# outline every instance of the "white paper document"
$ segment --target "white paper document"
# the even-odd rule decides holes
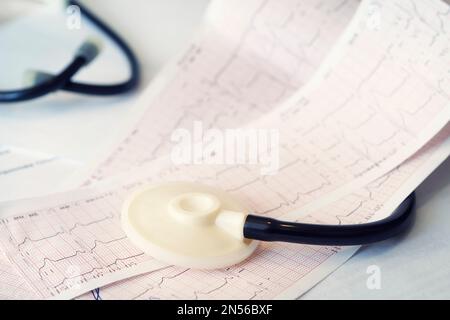
[[[359,248],[348,248],[271,243],[261,244],[254,256],[234,267],[211,271],[180,269],[155,260],[132,245],[120,227],[120,209],[125,196],[142,184],[179,180],[192,180],[221,187],[241,200],[252,212],[292,220],[331,224],[360,223],[385,217],[435,169],[450,153],[450,78],[449,67],[450,11],[441,1],[397,0],[388,2],[321,0],[299,1],[252,0],[244,3],[236,1],[214,1],[208,13],[202,32],[184,53],[150,87],[140,100],[136,120],[124,135],[124,139],[74,182],[90,186],[73,191],[34,200],[3,204],[0,208],[0,244],[13,266],[39,298],[73,298],[95,288],[103,287],[81,298],[139,298],[143,299],[176,298],[201,299],[233,298],[242,299],[296,298],[348,259]],[[261,165],[243,163],[221,164],[219,152],[201,155],[211,162],[175,166],[171,152],[173,145],[172,134],[178,127],[195,132],[197,120],[205,129],[250,128],[278,129],[279,135],[279,155],[274,172],[261,174]]]
[[[68,173],[73,172],[81,166],[79,162],[56,156],[9,146],[0,146],[0,202],[3,201],[34,197],[46,195],[50,193],[59,191],[64,182]]]

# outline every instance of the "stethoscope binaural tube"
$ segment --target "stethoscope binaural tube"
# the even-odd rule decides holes
[[[40,97],[58,90],[62,90],[80,94],[93,95],[101,95],[101,96],[122,94],[130,91],[134,89],[138,86],[140,78],[139,65],[136,57],[133,52],[123,39],[91,12],[77,1],[71,0],[67,1],[68,5],[75,5],[79,7],[82,14],[87,18],[113,41],[124,54],[129,64],[130,71],[130,75],[128,79],[122,82],[115,84],[101,85],[77,82],[70,80],[80,69],[90,63],[96,57],[100,50],[98,45],[91,41],[85,42],[76,53],[73,59],[63,71],[56,75],[48,74],[44,72],[35,72],[34,79],[31,86],[25,88],[6,91],[0,91],[0,102],[7,103],[26,101]]]
[[[245,221],[244,228],[244,237],[248,239],[252,239],[264,241],[275,241],[319,245],[333,245],[340,246],[368,244],[385,240],[401,233],[409,226],[412,221],[415,201],[415,196],[412,192],[394,211],[391,215],[383,219],[369,223],[346,225],[324,225],[300,223],[282,221],[261,216],[252,215],[248,215]]]

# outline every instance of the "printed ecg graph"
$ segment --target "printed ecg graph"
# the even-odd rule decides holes
[[[357,5],[357,1],[338,1],[284,2],[281,7],[277,1],[255,1],[249,5],[254,17],[249,24],[246,16],[236,18],[237,11],[233,9],[226,16],[233,19],[237,28],[237,41],[232,41],[225,46],[216,40],[216,34],[207,29],[204,36],[194,43],[179,62],[178,74],[174,79],[163,103],[167,103],[173,90],[182,90],[181,96],[188,97],[181,106],[214,103],[216,108],[230,106],[211,115],[213,125],[223,126],[235,120],[227,118],[236,118],[236,125],[243,116],[247,120],[264,112],[307,80],[314,70],[319,64],[351,16]],[[82,273],[85,280],[97,278],[113,270],[114,265],[108,267],[104,273],[101,268],[93,269],[88,265],[84,268],[72,268],[71,265],[79,265],[80,256],[91,252],[93,241],[86,244],[79,240],[70,242],[64,253],[60,251],[56,257],[39,263],[37,272],[53,278],[45,295],[53,295],[77,284],[78,274]],[[89,220],[85,219],[82,224],[90,226],[91,233],[100,232],[93,227],[111,222],[111,215],[106,214],[97,219]],[[238,88],[241,84],[236,76],[244,64],[247,70],[253,70],[245,85],[239,92],[230,90]],[[36,243],[45,248],[44,242],[59,241],[59,235],[57,231],[45,239],[39,234],[35,237],[41,241],[33,242],[25,241],[21,248]],[[131,136],[125,139],[124,143],[132,142],[147,143],[149,139],[135,139],[143,136],[143,126],[132,132]],[[269,97],[264,97],[261,93],[261,88],[271,86],[278,91]],[[264,50],[251,57],[247,56],[253,53],[252,42],[258,41],[258,45],[264,44]],[[101,246],[110,246],[121,241],[109,236],[102,240]],[[117,150],[122,155],[124,164],[133,163],[136,155],[128,155]],[[197,119],[203,110],[197,114],[186,110],[181,118]],[[278,16],[286,18],[281,25],[271,17],[274,10],[278,12]],[[81,224],[75,228],[70,224],[65,227],[79,235]],[[290,63],[281,70],[277,67],[288,58]],[[154,116],[150,107],[146,118]],[[65,205],[66,212],[75,207]],[[227,24],[222,24],[222,28],[230,29]],[[292,12],[289,17],[283,14],[288,11]],[[59,208],[55,208],[55,214],[59,213]],[[296,43],[290,43],[294,38]],[[146,123],[144,118],[141,123]],[[40,280],[40,276],[35,279]]]
[[[99,297],[103,299],[218,299],[226,297],[230,299],[265,299],[272,298],[278,293],[283,291],[309,272],[317,267],[333,254],[338,252],[339,248],[288,245],[264,245],[257,249],[255,255],[250,261],[223,270],[207,271],[184,269],[171,266],[144,276],[141,276],[112,285],[101,289],[97,292]],[[80,298],[88,300],[92,296],[88,294]]]
[[[216,22],[213,29],[206,24],[203,32],[178,61],[176,73],[153,100],[147,101],[148,107],[145,113],[129,134],[95,171],[91,179],[101,179],[135,165],[141,165],[169,152],[171,146],[170,137],[174,130],[181,127],[191,129],[193,121],[201,119],[204,128],[233,128],[242,126],[266,113],[304,84],[317,68],[350,19],[358,4],[357,1],[318,0],[308,1],[298,1],[258,0],[245,4],[250,7],[244,15],[238,1],[227,1],[225,8],[215,7],[220,3],[213,3],[211,10],[212,20]],[[224,14],[218,22],[214,17],[214,10]]]
[[[281,294],[285,297],[294,298],[309,288],[306,284],[294,291],[288,290],[303,278],[317,269],[326,261],[343,249],[338,247],[313,246],[269,243],[260,246],[252,258],[238,265],[222,270],[206,271],[186,269],[170,266],[149,274],[136,277],[96,290],[95,298],[108,299],[220,299],[225,297],[232,299],[269,299],[274,298]],[[300,220],[315,223],[346,224],[366,222],[373,218],[382,218],[381,214],[383,205],[397,194],[400,189],[414,188],[414,186],[406,186],[413,175],[425,166],[434,148],[450,136],[450,127],[448,125],[428,146],[412,159],[387,175],[335,202],[330,205],[308,214]],[[92,294],[86,294],[80,299],[92,299]]]
[[[294,142],[321,161],[329,159],[334,167],[343,165],[335,159],[347,156],[355,175],[364,175],[369,168],[377,167],[393,154],[399,153],[420,140],[422,144],[436,133],[448,121],[450,99],[448,73],[449,45],[448,36],[449,13],[433,4],[427,5],[419,1],[397,1],[388,3],[368,2],[375,12],[372,16],[360,19],[352,32],[348,32],[312,82],[320,84],[299,92],[284,105],[283,110],[269,113],[262,122],[265,126],[276,127],[281,124],[274,119],[281,116],[283,120],[282,125]],[[327,5],[322,2],[295,7],[277,6],[268,1],[256,7],[235,46],[222,41],[214,45],[208,41],[217,41],[218,35],[209,37],[207,32],[201,40],[205,41],[201,47],[193,46],[180,61],[180,71],[155,98],[150,99],[148,110],[131,132],[93,175],[99,179],[133,165],[140,165],[169,152],[171,144],[170,135],[178,127],[190,129],[194,120],[202,119],[204,126],[220,128],[242,126],[264,114],[278,102],[293,92],[289,86],[279,86],[288,79],[297,79],[293,85],[301,85],[299,70],[281,65],[290,61],[284,58],[287,52],[295,55],[283,41],[275,38],[274,26],[291,30],[289,23],[298,24],[302,19],[289,18],[294,10],[313,10],[312,16],[317,17],[316,9]],[[264,55],[262,62],[246,66],[252,61],[258,61],[260,38],[272,40],[273,50],[263,50],[261,53],[274,54],[273,66],[279,66],[280,75],[270,77],[253,79],[255,73],[268,58]],[[339,6],[334,5],[323,13],[333,14],[332,21],[346,15],[353,6],[351,1]],[[319,47],[331,44],[329,39],[319,37],[311,42]],[[334,33],[331,27],[312,34]],[[304,47],[300,45],[298,57],[305,59]],[[372,24],[373,15],[380,17],[378,26]],[[267,16],[269,11],[280,9],[278,14]],[[227,53],[222,64],[215,62]],[[304,75],[303,81],[308,80],[312,71]],[[288,25],[283,24],[280,16],[285,16]],[[267,99],[270,93],[279,98]],[[206,56],[214,52],[214,60]],[[229,52],[221,46],[234,48]],[[286,41],[292,44],[292,38],[286,37]],[[235,82],[247,80],[247,85]],[[286,75],[286,70],[292,71],[291,75]],[[219,76],[213,71],[218,68]]]

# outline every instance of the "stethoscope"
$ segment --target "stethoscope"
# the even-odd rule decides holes
[[[59,90],[63,90],[80,94],[104,96],[122,94],[130,91],[137,87],[139,80],[139,67],[137,59],[133,52],[123,39],[95,15],[75,0],[70,0],[67,5],[75,5],[79,7],[81,14],[88,19],[111,39],[119,48],[123,53],[129,63],[130,73],[128,80],[116,84],[106,85],[77,82],[72,80],[73,76],[82,68],[94,60],[100,51],[100,46],[94,41],[89,40],[83,43],[79,49],[77,50],[71,63],[57,75],[53,75],[43,72],[34,72],[30,87],[7,91],[0,91],[0,102],[17,102],[29,100],[37,98]]]
[[[125,201],[122,208],[121,219],[122,228],[135,246],[157,259],[170,264],[190,268],[210,269],[227,267],[238,263],[249,257],[255,250],[259,241],[286,242],[301,244],[329,246],[345,246],[369,244],[393,237],[406,230],[412,221],[415,197],[413,192],[386,218],[376,221],[361,224],[339,225],[312,224],[277,220],[269,217],[254,215],[229,193],[212,186],[188,182],[171,182],[146,186],[132,193]]]
[[[388,217],[374,222],[350,225],[325,225],[282,221],[267,217],[252,214],[236,199],[229,194],[215,187],[195,183],[173,182],[160,185],[148,186],[133,193],[124,203],[121,216],[122,226],[129,239],[139,248],[154,257],[169,264],[192,268],[221,268],[236,264],[248,258],[256,249],[259,241],[275,241],[314,245],[333,246],[364,245],[388,239],[401,233],[411,224],[415,199],[413,192]],[[76,82],[70,79],[82,68],[94,60],[100,51],[99,45],[92,41],[85,41],[77,51],[72,61],[63,71],[56,75],[36,71],[32,87],[8,91],[0,91],[0,102],[16,102],[34,99],[59,90],[91,95],[113,95],[127,92],[135,88],[139,81],[139,67],[135,55],[125,42],[110,28],[92,13],[74,0],[67,3],[78,6],[84,16],[111,38],[123,52],[129,62],[131,74],[127,81],[111,85],[99,85]]]

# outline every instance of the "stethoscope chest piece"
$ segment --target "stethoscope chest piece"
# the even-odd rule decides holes
[[[208,186],[194,183],[182,182],[172,182],[159,185],[151,185],[134,192],[124,203],[121,217],[123,229],[131,241],[141,250],[155,258],[166,263],[189,268],[209,269],[226,267],[241,262],[252,254],[257,246],[257,240],[244,239],[243,228],[248,212],[238,201],[224,191]]]

